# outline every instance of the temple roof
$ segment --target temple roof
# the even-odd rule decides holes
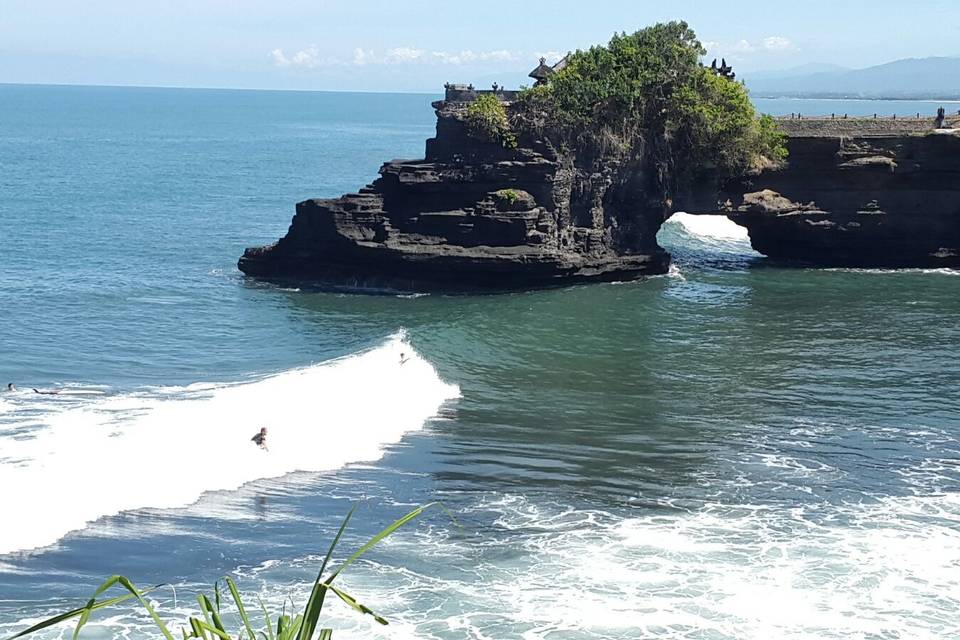
[[[543,57],[540,58],[540,63],[528,76],[539,81],[543,81],[549,78],[555,71],[550,66],[546,65],[546,59]]]

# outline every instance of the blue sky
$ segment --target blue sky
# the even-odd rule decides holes
[[[858,68],[906,57],[960,56],[960,2],[956,0],[789,0],[777,2],[750,0],[659,2],[616,0],[570,1],[512,0],[443,1],[439,0],[271,0],[169,0],[150,2],[135,0],[0,0],[0,82],[107,84],[162,86],[438,92],[444,81],[518,84],[542,54],[554,58],[562,52],[606,41],[615,30],[634,30],[661,20],[686,19],[712,52],[733,62],[740,75],[813,63],[829,63]]]

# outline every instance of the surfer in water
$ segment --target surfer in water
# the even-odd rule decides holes
[[[266,451],[270,451],[269,450],[266,443],[267,431],[267,427],[262,427],[259,432],[250,440],[258,446]]]
[[[405,353],[402,352],[400,355],[400,360],[399,364],[402,365],[406,363],[409,359],[410,358],[406,357]]]
[[[13,392],[17,390],[13,382],[9,383],[6,388],[6,391],[11,392]]]
[[[33,387],[33,391],[38,394],[45,395],[57,395],[61,393],[61,390],[57,389],[49,390],[39,390]]]

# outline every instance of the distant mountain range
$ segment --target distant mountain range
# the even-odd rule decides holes
[[[848,69],[834,65],[810,65],[780,72],[761,72],[742,75],[753,97],[853,98],[948,99],[960,99],[960,57],[931,57],[905,59],[862,69]]]

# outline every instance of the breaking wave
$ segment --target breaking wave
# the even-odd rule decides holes
[[[447,401],[459,397],[459,388],[442,381],[433,367],[398,334],[379,347],[320,364],[291,370],[248,382],[167,387],[132,394],[59,397],[19,392],[6,397],[0,407],[0,486],[11,489],[3,491],[6,525],[0,528],[0,554],[46,546],[100,517],[138,508],[174,508],[194,503],[204,492],[234,489],[253,480],[281,476],[296,471],[331,471],[350,463],[380,459],[385,445],[399,441],[405,433],[419,429]],[[254,446],[249,439],[262,425],[269,428],[269,452]],[[402,351],[410,359],[400,365]]]
[[[716,215],[693,215],[680,212],[672,215],[662,226],[658,235],[658,242],[671,253],[680,264],[742,263],[762,256],[752,249],[746,229],[737,225],[724,216]]]

